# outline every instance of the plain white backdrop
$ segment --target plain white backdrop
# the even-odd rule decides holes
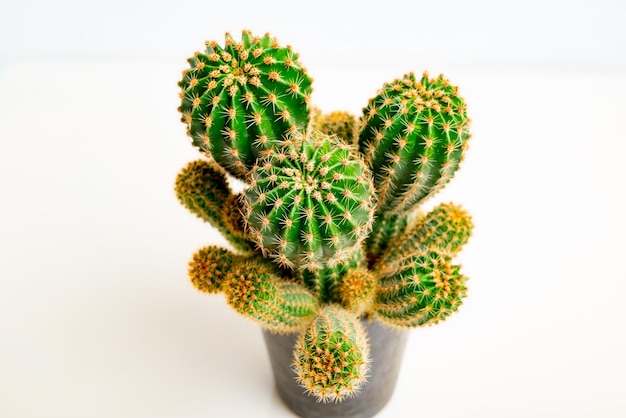
[[[623,1],[327,2],[282,2],[4,1],[0,6],[0,418],[289,417],[276,394],[258,326],[236,315],[221,297],[196,293],[186,278],[187,261],[200,246],[226,243],[214,230],[185,211],[173,195],[173,181],[181,166],[199,156],[188,142],[177,112],[177,81],[186,59],[208,39],[222,40],[226,30],[238,36],[241,29],[272,33],[283,43],[292,45],[314,78],[314,102],[326,111],[345,109],[357,114],[382,83],[410,71],[444,72],[466,97],[474,134],[463,166],[449,186],[426,206],[450,200],[461,204],[474,215],[475,235],[458,259],[470,281],[470,294],[459,312],[441,325],[412,332],[396,394],[380,417],[587,417],[622,418],[626,416],[625,236],[626,74],[626,5]]]

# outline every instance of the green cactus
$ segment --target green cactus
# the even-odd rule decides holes
[[[296,269],[314,270],[336,265],[348,256],[354,248],[358,247],[369,231],[373,215],[373,190],[369,173],[360,157],[344,142],[318,132],[293,135],[283,148],[276,150],[252,169],[250,185],[246,193],[245,209],[250,233],[266,255],[274,259],[281,265]]]
[[[358,129],[357,118],[352,114],[345,111],[336,111],[326,114],[321,114],[314,119],[314,129],[328,135],[335,135],[342,139],[347,143],[357,145],[357,127]]]
[[[432,249],[438,252],[447,254],[451,257],[456,256],[468,241],[472,232],[473,224],[471,217],[461,206],[450,203],[444,203],[439,205],[426,215],[416,220],[399,239],[393,241],[380,263],[389,263],[407,256]]]
[[[188,272],[192,283],[197,289],[205,293],[217,293],[221,292],[225,276],[230,272],[237,262],[241,261],[242,257],[232,253],[226,249],[214,246],[209,246],[201,249],[196,252],[189,263],[189,268]]]
[[[440,189],[452,178],[462,159],[470,134],[465,102],[458,94],[458,89],[441,76],[431,80],[425,72],[420,81],[411,73],[385,85],[364,109],[359,137],[359,147],[373,173],[379,200],[378,212],[386,216],[406,213]]]
[[[212,245],[195,252],[188,269],[192,284],[205,294],[223,293],[230,307],[273,333],[297,333],[299,338],[294,351],[294,378],[319,401],[339,401],[356,394],[365,383],[370,364],[368,337],[362,325],[363,318],[376,318],[389,327],[408,328],[438,323],[457,310],[467,292],[466,278],[451,261],[470,237],[473,225],[470,215],[457,204],[441,204],[425,216],[418,206],[442,188],[457,171],[470,135],[465,102],[443,76],[431,80],[426,73],[419,81],[412,73],[388,83],[369,101],[360,120],[346,112],[324,113],[310,105],[311,80],[290,47],[282,47],[268,35],[257,37],[244,30],[238,43],[227,34],[224,48],[208,41],[206,51],[189,59],[190,68],[182,73],[180,112],[194,144],[211,159],[191,162],[177,175],[175,192],[181,203],[197,216],[213,225],[232,245],[234,252]],[[229,185],[228,174],[244,180],[243,191],[234,194]]]
[[[176,179],[175,191],[180,202],[195,215],[214,226],[237,250],[244,252],[250,252],[254,251],[254,245],[245,231],[240,202],[241,196],[232,194],[226,178],[225,172],[216,163],[203,160],[197,160],[190,163],[181,170]]]
[[[366,380],[369,364],[369,348],[365,331],[356,316],[336,305],[328,305],[322,309],[308,326],[297,342],[294,352],[295,359],[294,366],[299,383],[311,394],[323,402],[340,401],[357,393]]]
[[[430,252],[409,257],[391,266],[379,273],[379,283],[374,305],[375,315],[382,321],[394,326],[403,327],[413,327],[434,324],[445,319],[459,308],[467,292],[466,283],[466,277],[461,274],[458,266],[452,265],[448,256],[435,252]]]
[[[242,31],[241,42],[235,42],[227,32],[224,48],[213,41],[206,42],[206,53],[196,53],[188,61],[191,67],[185,70],[179,83],[181,103],[179,110],[193,143],[233,175],[244,180],[260,155],[287,134],[305,128],[309,121],[309,103],[311,91],[311,79],[298,61],[298,55],[289,47],[282,47],[268,34],[262,37],[253,36],[249,31]]]
[[[223,290],[226,295],[228,303],[238,312],[243,315],[259,322],[263,328],[276,333],[286,333],[299,331],[312,319],[317,310],[317,301],[305,287],[297,283],[288,281],[270,272],[263,265],[248,261],[233,267],[224,279]]]

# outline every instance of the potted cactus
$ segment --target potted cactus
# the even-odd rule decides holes
[[[192,55],[180,81],[180,112],[192,142],[204,157],[185,166],[176,179],[176,196],[190,211],[219,230],[229,241],[233,249],[208,246],[194,253],[189,265],[190,280],[197,289],[210,294],[223,293],[229,305],[242,315],[258,322],[263,330],[279,394],[294,412],[307,417],[365,417],[374,415],[390,400],[409,329],[438,323],[457,310],[466,294],[466,278],[452,260],[471,235],[472,221],[467,212],[453,203],[441,204],[426,214],[420,210],[421,204],[443,187],[457,171],[470,135],[465,103],[445,77],[415,76],[412,72],[383,85],[358,118],[346,112],[324,113],[311,104],[312,81],[291,47],[283,47],[270,35],[258,36],[244,30],[239,41],[226,34],[225,46],[206,41],[206,51]],[[238,194],[230,188],[229,178],[236,178],[246,185]]]

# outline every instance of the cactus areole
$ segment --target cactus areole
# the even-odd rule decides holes
[[[175,190],[180,203],[200,219],[219,231],[229,243],[228,248],[208,244],[196,252],[189,263],[189,282],[204,294],[223,294],[228,304],[238,313],[262,326],[281,399],[295,412],[304,417],[370,417],[379,411],[391,397],[399,365],[387,370],[393,362],[386,356],[401,358],[408,329],[438,324],[460,309],[467,292],[467,277],[454,259],[471,237],[473,224],[469,213],[456,203],[441,203],[429,212],[420,207],[450,181],[464,157],[470,135],[466,104],[458,89],[442,76],[416,78],[412,72],[383,85],[358,116],[337,109],[327,113],[311,105],[312,80],[290,46],[283,47],[271,35],[257,36],[244,29],[238,42],[227,33],[224,47],[207,40],[205,52],[192,55],[180,81],[180,115],[192,142],[203,156],[185,166],[176,179]],[[243,190],[237,193],[230,187],[233,177],[243,181]]]

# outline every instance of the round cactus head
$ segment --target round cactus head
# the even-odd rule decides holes
[[[224,48],[213,41],[207,41],[205,53],[197,53],[188,60],[190,68],[185,70],[179,83],[181,103],[179,109],[194,144],[232,174],[241,179],[245,179],[258,156],[266,149],[289,133],[307,127],[310,111],[308,103],[311,91],[311,79],[298,61],[298,55],[289,47],[282,47],[267,34],[262,37],[253,36],[249,31],[243,31],[241,41],[237,42],[227,33]]]
[[[364,162],[350,146],[334,137],[317,132],[297,133],[284,142],[284,146],[272,152],[251,171],[251,184],[247,191],[244,207],[250,233],[262,250],[280,264],[292,268],[313,270],[337,264],[352,253],[353,249],[360,244],[370,230],[373,217],[373,188],[369,172]]]
[[[442,76],[430,79],[426,72],[419,80],[411,73],[390,83],[385,84],[364,110],[359,136],[359,147],[374,175],[374,180],[379,196],[379,211],[390,215],[406,213],[440,189],[451,179],[458,167],[469,138],[469,122],[464,101],[458,94],[458,89]]]

